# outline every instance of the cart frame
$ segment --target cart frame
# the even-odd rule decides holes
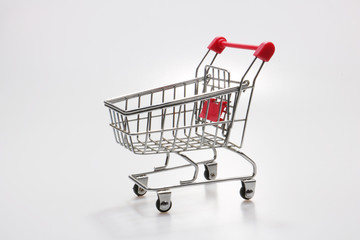
[[[241,151],[243,144],[251,102],[257,78],[265,62],[269,61],[276,49],[271,42],[264,42],[258,46],[229,43],[222,37],[217,37],[211,42],[205,55],[197,66],[194,79],[150,90],[110,99],[105,101],[105,106],[109,108],[111,121],[110,125],[113,129],[116,142],[136,154],[166,154],[165,165],[156,168],[152,171],[128,175],[135,183],[133,189],[136,195],[142,196],[148,191],[156,191],[158,196],[156,207],[161,212],[167,212],[172,206],[170,189],[210,183],[230,181],[241,181],[240,195],[247,200],[251,199],[254,195],[256,182],[255,178],[257,171],[256,163],[249,157]],[[230,79],[230,73],[225,69],[212,66],[216,58],[226,47],[230,47],[255,50],[254,59],[239,82]],[[252,166],[252,173],[247,176],[232,177],[217,179],[217,153],[216,148],[222,147],[238,154]],[[181,180],[179,184],[159,187],[148,187],[148,175],[164,171],[194,166],[194,173],[191,179]],[[205,149],[213,149],[213,159],[197,162],[188,157],[184,152]],[[240,143],[236,144],[230,141],[230,136],[234,123],[242,123]],[[171,152],[183,158],[188,164],[172,167],[168,167]],[[242,117],[238,117],[236,111],[243,92],[250,92],[245,101]],[[216,52],[210,63],[204,67],[204,76],[198,78],[198,71],[211,51]],[[205,166],[204,174],[206,181],[197,181],[200,164]],[[255,63],[258,59],[263,60],[256,68],[250,81],[247,77],[249,72],[253,70]]]

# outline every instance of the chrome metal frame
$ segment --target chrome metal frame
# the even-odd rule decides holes
[[[189,160],[193,162],[189,164],[174,166],[176,167],[165,168],[158,170],[134,174],[129,175],[129,178],[135,182],[139,186],[147,191],[163,191],[175,188],[203,184],[207,184],[216,182],[233,181],[237,181],[239,180],[243,182],[249,180],[254,179],[257,173],[257,168],[255,162],[252,160],[244,153],[239,151],[232,147],[226,147],[230,150],[235,152],[241,156],[245,160],[251,164],[252,168],[252,174],[247,176],[235,177],[219,179],[204,181],[194,181],[197,179],[198,167],[200,165],[204,165],[210,161],[203,161],[195,163],[193,160]],[[197,170],[195,171],[193,179],[189,180],[180,181],[180,184],[158,187],[150,187],[145,184],[138,179],[155,173],[177,169],[194,166],[194,162],[196,166]],[[181,154],[183,158],[186,155]],[[187,155],[186,158],[190,159]]]
[[[155,191],[159,193],[166,192],[166,202],[170,201],[169,189],[217,182],[232,181],[240,180],[244,186],[248,188],[245,193],[246,200],[254,195],[255,178],[257,170],[255,162],[241,151],[243,145],[245,132],[252,98],[256,80],[264,64],[264,60],[258,67],[252,79],[247,78],[248,74],[253,68],[257,58],[253,60],[240,81],[230,80],[230,74],[227,70],[212,66],[218,54],[213,57],[209,65],[205,65],[203,77],[197,77],[199,69],[209,54],[209,49],[196,68],[194,79],[177,83],[162,87],[110,99],[105,101],[105,106],[109,108],[111,123],[116,142],[136,154],[166,154],[165,165],[156,168],[152,171],[129,175],[129,178],[134,181],[136,185],[147,191]],[[200,165],[212,164],[217,158],[216,148],[225,148],[238,154],[252,166],[252,173],[248,176],[213,179],[206,181],[197,181]],[[179,184],[159,187],[148,187],[147,182],[147,176],[152,174],[191,166],[195,167],[192,179],[182,180]],[[211,99],[215,99],[220,108],[225,104],[226,108],[224,115],[220,110],[216,121],[208,120],[209,104],[207,104],[204,119],[199,116],[204,107],[204,103],[209,103]],[[188,157],[184,152],[212,148],[214,157],[207,161],[196,162]],[[242,128],[239,145],[230,141],[230,136],[233,125],[242,122]],[[170,153],[174,153],[182,157],[188,164],[168,168]],[[251,91],[246,100],[243,116],[235,116],[242,94],[247,91]],[[215,172],[217,167],[212,167]]]

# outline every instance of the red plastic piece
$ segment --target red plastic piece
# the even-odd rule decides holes
[[[209,44],[208,49],[209,49],[215,52],[220,54],[225,48],[225,47],[222,43],[224,40],[226,43],[226,39],[223,37],[215,37],[211,43]]]
[[[209,108],[208,107],[208,101],[204,101],[203,107],[199,117],[204,118],[206,117],[206,112],[208,108],[208,110],[207,119],[211,121],[216,122],[218,121],[219,113],[220,109],[220,102],[216,102],[216,100],[215,98],[211,98]],[[223,101],[222,104],[221,109],[220,118],[219,120],[222,121],[224,120],[221,116],[224,113],[226,113],[227,101]]]
[[[263,42],[263,43],[259,45],[259,46],[256,50],[254,54],[254,56],[255,56],[264,61],[268,62],[271,58],[273,55],[275,51],[275,47],[273,43],[271,42]]]
[[[240,49],[255,50],[259,47],[255,45],[252,45],[240,44],[236,43],[222,42],[221,43],[222,45],[226,47],[238,48]]]
[[[271,58],[275,51],[275,47],[273,43],[269,42],[264,42],[258,46],[254,45],[250,45],[234,43],[230,43],[223,37],[217,36],[219,37],[214,38],[212,42],[209,44],[208,49],[209,49],[219,54],[227,47],[237,48],[251,50],[255,50],[254,56],[264,61],[268,62]]]

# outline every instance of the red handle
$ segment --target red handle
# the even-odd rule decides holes
[[[217,37],[209,44],[208,49],[220,54],[225,48],[226,47],[238,48],[242,49],[255,50],[254,55],[255,56],[260,59],[267,62],[271,59],[272,55],[274,54],[275,48],[274,44],[270,42],[264,42],[262,43],[258,46],[254,45],[250,45],[234,43],[230,43],[223,37]]]

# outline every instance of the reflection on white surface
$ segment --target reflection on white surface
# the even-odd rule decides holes
[[[95,220],[99,222],[104,229],[106,231],[114,237],[120,239],[128,239],[155,236],[156,236],[158,232],[167,233],[171,230],[171,214],[167,213],[159,213],[155,208],[154,201],[144,201],[144,199],[139,198],[130,201],[126,206],[104,210],[94,215]]]
[[[241,208],[243,216],[244,222],[246,222],[250,224],[256,225],[257,221],[255,206],[254,202],[250,201],[243,201],[241,204]]]
[[[173,199],[173,209],[166,213],[159,213],[155,207],[156,194],[147,193],[147,197],[135,197],[127,201],[124,205],[100,211],[92,215],[93,219],[107,232],[113,237],[117,239],[137,239],[146,236],[152,238],[159,238],[168,236],[168,234],[176,232],[177,234],[175,238],[178,239],[185,237],[191,234],[198,237],[206,236],[210,233],[214,235],[217,230],[226,228],[229,235],[242,229],[241,224],[254,229],[257,225],[257,219],[255,207],[255,203],[251,201],[242,201],[239,196],[232,196],[230,197],[240,204],[240,209],[236,209],[230,203],[226,206],[220,206],[222,201],[219,194],[226,192],[216,190],[221,187],[221,184],[212,184],[201,187],[197,187],[197,190],[188,192],[186,190],[182,191],[177,195],[183,195]],[[240,228],[229,230],[228,226],[235,224],[236,222]],[[176,196],[179,191],[174,191],[172,195]],[[205,226],[210,223],[211,229]],[[228,199],[229,196],[222,196]]]

